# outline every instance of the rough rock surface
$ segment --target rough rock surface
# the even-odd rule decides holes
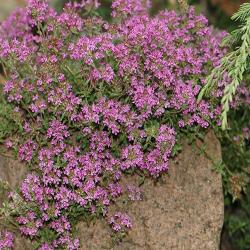
[[[135,202],[127,206],[126,201],[121,199],[118,203],[119,209],[128,213],[132,219],[133,227],[128,236],[119,244],[113,244],[110,236],[110,230],[104,222],[98,222],[89,226],[81,222],[79,228],[79,236],[83,244],[82,250],[99,250],[103,249],[126,250],[218,250],[219,246],[221,229],[223,224],[224,216],[224,211],[223,196],[221,178],[216,172],[212,170],[212,163],[202,154],[199,155],[197,149],[189,145],[184,145],[183,151],[171,165],[168,173],[163,177],[159,183],[155,183],[151,180],[147,180],[142,187],[144,192],[144,196],[143,201]],[[213,133],[209,133],[206,138],[205,142],[207,154],[212,157],[215,161],[221,159],[221,152],[219,143]],[[139,183],[135,178],[127,179],[127,183]]]
[[[143,200],[131,203],[126,199],[121,197],[116,206],[112,210],[126,211],[131,217],[133,224],[133,228],[121,243],[114,243],[110,235],[111,231],[106,222],[102,220],[88,225],[83,222],[79,223],[78,228],[78,235],[83,245],[82,250],[100,250],[104,249],[123,250],[218,250],[219,246],[220,234],[223,222],[223,213],[224,209],[221,177],[213,170],[211,161],[202,154],[198,154],[197,148],[186,144],[183,147],[183,151],[172,163],[168,173],[161,178],[157,183],[152,180],[146,180],[142,187],[143,193]],[[18,185],[25,172],[25,168],[15,161],[0,156],[0,179],[9,181],[12,188]],[[221,152],[219,143],[213,133],[209,132],[205,139],[206,153],[212,157],[215,161],[221,159]],[[33,249],[31,245],[26,241],[19,237],[16,244],[15,250]],[[138,184],[138,177],[129,177],[124,181],[128,184]]]
[[[12,158],[8,157],[3,157],[0,153],[0,181],[3,182],[7,182],[11,190],[15,190],[19,185],[24,178],[27,172],[27,170],[25,166],[18,161]],[[30,242],[19,235],[16,235],[15,242],[15,250],[33,250],[32,244]],[[1,189],[0,198],[0,205],[1,207],[3,201],[6,200],[7,193],[2,191]]]
[[[13,190],[18,187],[21,182],[24,178],[26,173],[26,167],[22,164],[13,158],[9,157],[2,157],[4,156],[0,154],[0,181],[3,182],[7,182],[11,190]],[[0,202],[2,203],[4,197],[2,196],[4,195],[0,195]],[[2,146],[1,149],[2,151]]]
[[[4,156],[0,154],[0,179],[4,181],[7,181],[12,189],[16,188],[24,178],[27,171],[25,166],[18,161],[13,158],[9,157],[6,157],[7,154]]]

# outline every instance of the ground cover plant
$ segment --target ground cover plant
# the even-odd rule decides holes
[[[167,170],[169,161],[180,149],[180,136],[195,135],[214,124],[220,125],[221,105],[219,100],[230,79],[226,74],[209,98],[204,98],[197,101],[199,92],[211,70],[218,66],[227,49],[219,45],[225,34],[209,27],[206,19],[203,15],[196,16],[192,8],[181,14],[171,11],[163,11],[153,16],[149,16],[150,1],[130,0],[124,1],[116,0],[112,2],[112,20],[108,22],[102,19],[96,10],[100,4],[95,0],[67,3],[60,15],[54,11],[46,0],[29,0],[26,8],[15,11],[0,27],[0,62],[5,81],[2,87],[0,118],[3,122],[0,128],[0,138],[7,149],[14,152],[19,159],[26,164],[29,171],[18,191],[12,191],[1,212],[6,225],[6,231],[1,232],[0,248],[13,248],[13,236],[7,229],[14,227],[24,235],[32,240],[36,249],[78,249],[81,244],[74,234],[74,226],[79,219],[89,220],[104,217],[116,234],[125,235],[133,224],[128,215],[118,211],[114,214],[110,214],[109,207],[123,193],[136,200],[138,187],[121,187],[120,182],[125,175],[138,174],[142,176],[156,179]],[[233,103],[236,105],[247,98],[247,92],[240,87]]]

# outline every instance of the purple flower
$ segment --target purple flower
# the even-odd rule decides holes
[[[49,226],[58,233],[61,234],[65,232],[65,230],[68,231],[70,231],[71,227],[69,222],[65,216],[63,216],[59,218],[58,217],[57,221],[52,221]]]
[[[70,135],[67,129],[67,126],[66,126],[59,121],[55,120],[53,120],[50,124],[50,126],[47,132],[47,136],[50,140],[51,138],[51,143],[52,145],[56,145],[58,143],[63,142],[65,138],[69,137]]]
[[[22,144],[19,148],[19,156],[21,160],[29,162],[32,160],[34,151],[37,149],[37,144],[31,140],[28,140],[26,143]]]
[[[127,187],[128,197],[131,199],[129,200],[136,201],[142,200],[142,194],[140,188],[136,186],[128,185]]]
[[[243,131],[243,137],[248,140],[249,138],[249,128],[248,127],[244,127],[242,131]]]
[[[121,157],[122,161],[121,169],[124,170],[134,167],[143,167],[144,162],[143,159],[143,154],[141,145],[131,145],[122,149]]]
[[[38,203],[38,204],[42,204],[44,196],[44,190],[41,181],[39,177],[33,174],[28,174],[26,178],[21,185],[21,192],[24,197],[26,201],[30,201],[32,202],[34,201]]]
[[[9,80],[3,86],[4,93],[15,115],[15,120],[22,127],[6,138],[6,146],[18,151],[19,158],[33,168],[22,183],[20,189],[21,198],[30,210],[17,215],[17,221],[23,234],[34,240],[40,235],[39,230],[46,228],[55,232],[55,239],[40,246],[40,250],[61,249],[79,249],[79,240],[72,237],[72,226],[70,222],[75,213],[74,207],[97,216],[101,212],[116,232],[124,232],[132,226],[128,215],[118,212],[109,219],[109,205],[125,192],[131,200],[142,200],[141,190],[135,186],[122,187],[124,174],[141,172],[154,178],[167,171],[177,136],[177,128],[202,127],[207,128],[213,121],[218,122],[221,111],[219,99],[230,80],[227,75],[223,75],[218,87],[212,94],[213,100],[203,100],[197,104],[197,95],[204,84],[207,72],[220,64],[220,60],[227,50],[219,45],[225,33],[218,32],[209,26],[205,16],[196,16],[193,8],[189,9],[186,15],[181,15],[173,11],[162,11],[154,16],[148,15],[151,4],[150,0],[113,0],[112,5],[112,15],[115,19],[108,23],[91,11],[99,6],[98,0],[81,0],[67,3],[60,14],[51,9],[47,0],[28,0],[28,7],[16,11],[5,21],[0,24],[0,56],[4,63]],[[238,94],[230,105],[234,107],[242,103],[249,104],[250,99],[247,87],[238,87]],[[242,134],[248,140],[249,131],[245,128]]]
[[[40,246],[39,250],[53,250],[55,249],[51,247],[53,246],[51,246],[47,243],[43,243],[45,244],[42,244],[42,246]]]
[[[36,23],[41,23],[46,20],[49,16],[54,16],[55,14],[55,12],[51,9],[49,7],[49,1],[47,0],[28,0],[27,12],[31,18],[33,26],[34,25],[38,24]]]
[[[11,232],[5,231],[1,231],[0,234],[0,249],[14,249],[14,236]]]
[[[37,218],[37,217],[34,212],[29,211],[25,216],[21,216],[17,217],[17,221],[20,225],[20,229],[21,233],[32,238],[33,238],[38,235],[37,234],[40,227],[41,228],[43,225],[42,220]]]
[[[119,231],[126,230],[132,227],[132,224],[130,219],[128,215],[120,212],[116,212],[109,220],[109,223],[114,231],[118,232]]]
[[[112,11],[112,16],[114,17],[126,15],[135,15],[143,13],[147,13],[147,12],[151,6],[151,1],[149,0],[142,0],[144,1],[138,0],[114,0],[112,3],[113,13]]]

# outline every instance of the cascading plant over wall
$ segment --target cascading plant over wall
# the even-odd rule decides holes
[[[220,64],[220,60],[227,51],[219,45],[226,33],[215,31],[208,23],[203,15],[196,16],[193,8],[180,15],[173,11],[163,11],[152,17],[148,13],[150,6],[150,0],[115,0],[112,4],[112,21],[107,22],[101,18],[96,10],[99,6],[98,0],[84,0],[80,2],[67,3],[60,15],[51,9],[47,0],[28,0],[27,8],[15,10],[0,26],[0,61],[5,81],[2,85],[2,92],[4,96],[1,100],[8,113],[0,112],[0,117],[8,121],[0,138],[8,150],[12,150],[20,160],[24,162],[29,170],[18,191],[10,193],[8,202],[4,204],[3,217],[13,221],[22,234],[32,240],[36,249],[46,250],[53,249],[79,249],[81,243],[73,233],[74,222],[84,218],[104,217],[115,232],[125,234],[133,224],[128,215],[121,211],[111,214],[108,207],[120,196],[126,194],[134,200],[138,198],[138,187],[125,187],[120,184],[125,175],[137,174],[148,177],[157,178],[168,170],[169,159],[178,151],[179,146],[178,138],[182,135],[207,128],[213,123],[220,124],[221,109],[219,99],[228,81],[226,76],[209,99],[197,101],[198,94],[209,72]],[[0,236],[0,249],[14,248],[13,237],[10,232],[3,231]]]

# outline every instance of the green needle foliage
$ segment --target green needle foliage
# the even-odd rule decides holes
[[[224,90],[224,94],[221,100],[222,108],[222,112],[221,116],[222,120],[222,128],[223,130],[227,128],[227,115],[230,107],[230,103],[235,95],[237,88],[244,78],[244,75],[250,65],[249,66],[248,58],[250,54],[250,3],[246,3],[240,6],[239,11],[232,16],[232,20],[242,22],[242,24],[239,28],[235,30],[224,39],[223,44],[228,46],[237,45],[234,51],[230,52],[224,56],[219,67],[214,68],[210,75],[207,78],[206,85],[202,89],[197,100],[200,101],[204,95],[208,95],[218,84],[223,78],[225,74],[229,76],[232,82],[226,86]]]

